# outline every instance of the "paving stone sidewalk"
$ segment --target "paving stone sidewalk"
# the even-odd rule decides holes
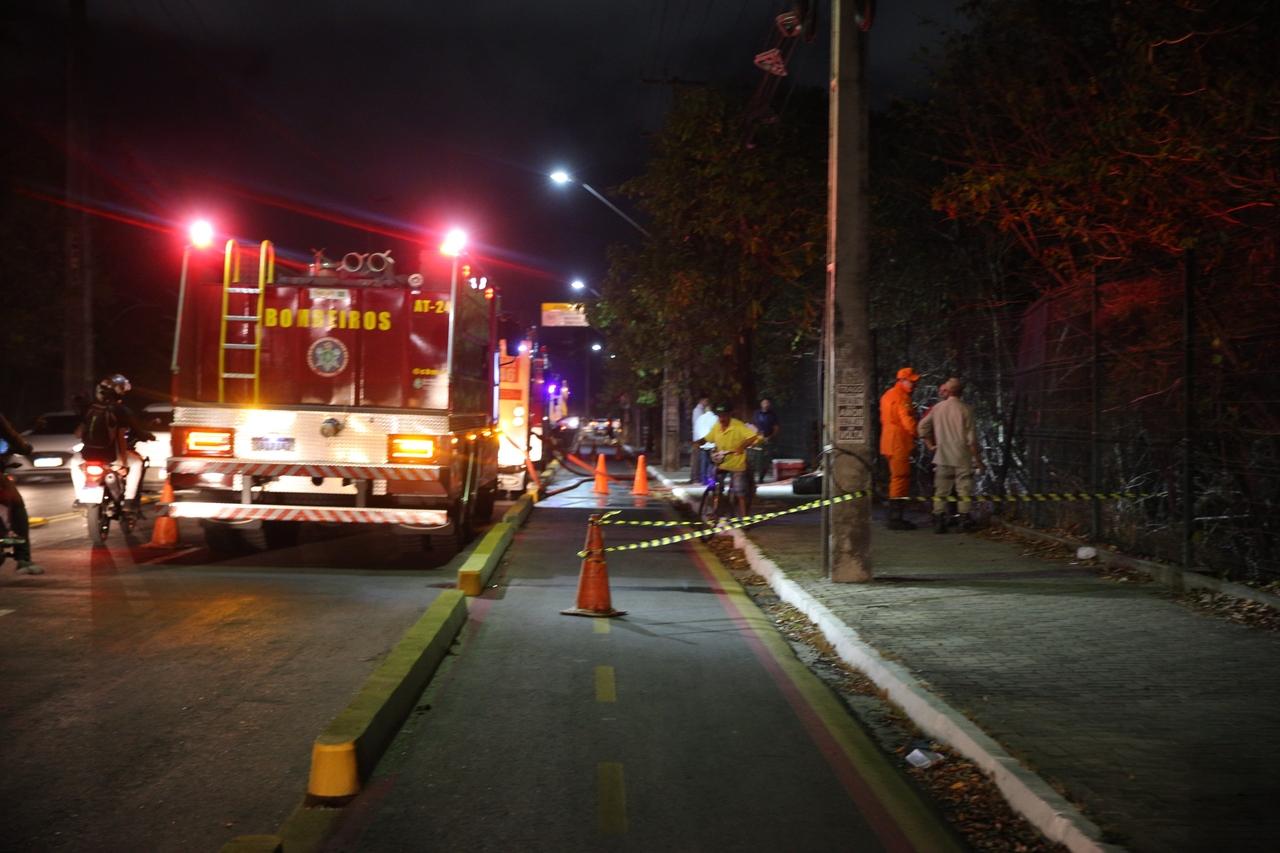
[[[1136,851],[1275,850],[1280,830],[1280,635],[1200,614],[1172,600],[1166,589],[1156,584],[1124,584],[1102,578],[1088,568],[1032,556],[1016,544],[956,533],[872,530],[873,583],[833,584],[822,573],[818,513],[806,513],[751,527],[746,535],[785,573],[884,656],[904,666],[931,691],[986,732],[1024,764],[1060,790],[1102,828],[1105,840]]]
[[[809,511],[750,527],[744,533],[781,571],[882,656],[905,668],[927,690],[977,726],[1026,767],[1062,793],[1102,830],[1102,841],[1136,851],[1272,851],[1280,844],[1280,636],[1186,608],[1163,585],[1123,583],[1103,578],[1089,567],[1037,556],[1015,543],[959,533],[933,534],[921,512],[918,531],[888,531],[878,519],[872,530],[873,583],[836,585],[825,578],[822,565],[819,513]]]

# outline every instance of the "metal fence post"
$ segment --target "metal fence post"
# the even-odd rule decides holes
[[[1194,518],[1195,502],[1193,492],[1193,470],[1192,457],[1195,422],[1193,385],[1194,381],[1194,353],[1196,325],[1194,303],[1198,272],[1193,251],[1189,250],[1184,255],[1184,345],[1183,395],[1184,416],[1182,446],[1183,452],[1182,489],[1182,520],[1183,528],[1182,561],[1184,571],[1190,570],[1194,561]]]
[[[1100,491],[1100,467],[1099,436],[1101,403],[1100,398],[1100,385],[1099,302],[1099,286],[1096,273],[1091,278],[1091,309],[1090,313],[1091,335],[1091,405],[1090,428],[1090,472],[1091,512],[1090,525],[1092,542],[1097,543],[1101,538],[1101,503],[1097,495]]]

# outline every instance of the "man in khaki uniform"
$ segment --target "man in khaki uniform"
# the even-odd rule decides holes
[[[954,487],[959,500],[958,510],[962,531],[972,531],[976,526],[969,516],[975,471],[983,468],[971,409],[962,399],[965,384],[959,379],[952,376],[945,384],[947,397],[933,407],[919,423],[919,434],[928,449],[934,453],[935,474],[933,516],[935,533],[946,533],[946,498]]]

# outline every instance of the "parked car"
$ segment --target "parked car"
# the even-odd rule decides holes
[[[71,411],[56,411],[40,415],[31,429],[22,433],[34,449],[30,458],[15,454],[11,460],[18,465],[9,472],[18,480],[32,480],[42,478],[70,477],[70,460],[79,441],[74,432],[80,423],[80,416]]]
[[[139,414],[139,419],[156,437],[154,441],[138,442],[134,449],[148,460],[144,484],[162,484],[167,474],[166,467],[171,451],[170,429],[173,418],[173,406],[168,403],[156,403],[146,406]]]

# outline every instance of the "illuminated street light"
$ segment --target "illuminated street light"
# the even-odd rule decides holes
[[[574,180],[566,171],[559,169],[550,173],[548,177],[559,186],[571,183],[576,183],[595,197],[647,238],[651,236],[647,230],[609,201],[592,187],[584,182]]]
[[[592,351],[597,352],[601,351],[603,347],[600,343],[592,343],[591,347]]]
[[[206,249],[212,244],[215,234],[215,230],[209,221],[202,218],[192,222],[188,229],[188,241],[184,247],[181,266],[173,348],[171,363],[171,395],[175,403],[178,396],[179,352],[182,321],[191,249]]]
[[[599,292],[585,284],[581,279],[575,279],[570,284],[571,288],[576,291],[580,292],[584,290],[589,291],[595,298],[599,299],[603,298]]]

